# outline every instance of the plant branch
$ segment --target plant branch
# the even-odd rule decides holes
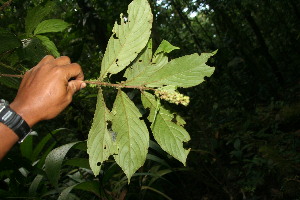
[[[141,86],[129,86],[121,84],[115,84],[106,82],[96,81],[83,81],[88,84],[92,84],[100,86],[114,87],[117,88],[127,88],[143,90],[151,90],[155,91],[155,89],[153,88]],[[6,74],[0,74],[0,77],[7,77],[18,78],[22,78],[25,76],[23,75]]]
[[[12,0],[10,0],[2,4],[1,8],[0,6],[0,11],[1,11],[7,7],[12,3]]]

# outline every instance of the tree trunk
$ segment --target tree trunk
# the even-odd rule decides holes
[[[271,67],[271,69],[279,84],[282,85],[283,85],[283,77],[279,70],[279,68],[276,62],[272,56],[271,55],[261,32],[256,22],[252,16],[249,10],[247,10],[243,12],[245,18],[249,24],[253,31],[256,37],[262,51],[261,51]]]
[[[175,1],[177,0],[171,0],[171,6],[172,4],[178,14],[180,18],[185,25],[192,36],[195,42],[197,49],[197,50],[200,54],[202,52],[201,50],[201,46],[200,41],[192,27],[191,24],[190,20],[186,17],[182,11],[181,6],[180,4]]]

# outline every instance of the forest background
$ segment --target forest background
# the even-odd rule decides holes
[[[293,0],[276,1],[272,0],[149,0],[154,18],[152,32],[153,46],[157,47],[163,39],[181,48],[169,54],[173,58],[193,53],[211,52],[218,49],[218,53],[209,60],[209,65],[216,67],[214,74],[199,86],[180,90],[191,98],[190,106],[175,108],[187,122],[186,128],[193,139],[185,146],[191,148],[186,167],[163,152],[152,140],[145,165],[134,175],[129,186],[123,172],[112,160],[105,164],[99,176],[94,177],[90,170],[84,142],[74,146],[69,152],[62,153],[63,164],[51,173],[45,171],[45,159],[50,151],[67,143],[86,140],[95,110],[97,88],[87,88],[76,94],[72,103],[63,113],[54,120],[43,122],[33,128],[40,136],[31,136],[23,143],[15,147],[0,164],[0,197],[35,199],[69,199],[215,199],[299,199],[300,183],[300,101],[299,69],[300,61],[300,2]],[[36,13],[46,13],[43,19],[62,19],[70,25],[62,32],[44,34],[55,44],[60,55],[66,55],[82,66],[86,79],[93,79],[99,76],[101,61],[114,23],[119,17],[119,13],[125,13],[130,0],[64,0],[54,0],[50,2],[35,0],[28,1],[10,0],[0,2],[0,73],[20,74],[35,65],[43,57],[54,52],[48,50],[39,38],[26,34],[25,21],[28,11],[39,5]],[[17,91],[20,79],[0,77],[0,97],[12,101]],[[108,106],[114,102],[115,89],[105,88],[107,97],[112,99]],[[57,177],[59,183],[53,184],[50,175]],[[52,9],[46,12],[42,7],[51,4]],[[136,93],[130,92],[133,99]]]

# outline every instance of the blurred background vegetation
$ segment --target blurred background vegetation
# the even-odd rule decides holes
[[[113,160],[105,164],[100,176],[94,178],[88,165],[88,159],[84,142],[74,145],[70,151],[62,150],[56,170],[49,172],[45,159],[50,151],[67,143],[86,140],[95,108],[97,88],[87,88],[76,94],[72,103],[63,113],[53,120],[42,122],[34,127],[39,136],[30,136],[22,145],[17,145],[0,163],[0,199],[8,198],[21,199],[184,199],[192,200],[243,199],[300,199],[300,101],[300,67],[300,2],[295,0],[280,0],[149,0],[154,16],[152,36],[155,47],[164,39],[181,49],[171,53],[172,58],[196,52],[211,52],[218,49],[218,53],[208,63],[216,68],[215,73],[202,84],[182,92],[191,96],[190,106],[175,108],[188,122],[186,126],[192,139],[186,146],[192,149],[185,167],[167,155],[152,141],[146,163],[135,175],[128,186],[125,176]],[[42,34],[53,41],[61,55],[66,55],[82,66],[86,79],[98,78],[100,71],[100,63],[114,23],[121,12],[125,13],[130,0],[55,0],[51,1],[35,0],[0,0],[0,73],[21,74],[36,64],[45,55],[54,52],[35,36],[26,32],[26,18],[30,10],[45,19],[61,19],[71,25],[62,32]],[[0,97],[12,101],[16,93],[20,80],[0,77]],[[114,97],[114,89],[106,88],[106,93],[112,104]],[[53,176],[57,176],[58,184],[53,183]]]

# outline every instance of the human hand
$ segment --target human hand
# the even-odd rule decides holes
[[[56,59],[52,56],[46,56],[34,67],[30,70],[26,72],[19,88],[16,98],[10,105],[11,108],[20,115],[29,125],[31,127],[39,121],[51,119],[55,117],[70,103],[75,92],[85,87],[84,78],[80,65],[71,62],[69,57],[63,56]]]

